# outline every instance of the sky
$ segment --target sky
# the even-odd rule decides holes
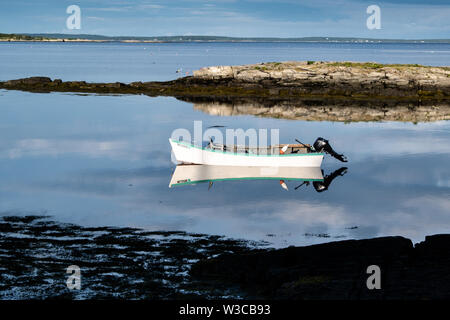
[[[117,36],[162,36],[185,35],[205,35],[247,37],[308,37],[313,36],[336,37],[355,37],[409,39],[450,39],[450,0],[430,0],[426,1],[408,0],[369,0],[282,0],[278,1],[262,0],[141,0],[42,0],[38,1],[22,0],[0,0],[0,33],[61,33],[94,34]],[[66,25],[66,20],[71,15],[65,12],[69,5],[78,5],[81,10],[81,29],[69,30]],[[365,11],[370,4],[379,6],[381,13],[381,28],[369,30],[366,25],[366,21],[370,15]]]

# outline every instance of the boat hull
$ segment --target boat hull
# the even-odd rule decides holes
[[[236,153],[202,148],[186,142],[169,139],[175,158],[179,163],[212,165],[223,166],[242,166],[281,167],[320,167],[323,159],[324,153],[311,153],[268,155],[259,155],[248,153]]]
[[[192,165],[178,165],[173,174],[170,182],[169,187],[184,185],[194,184],[211,181],[247,180],[285,180],[314,181],[323,181],[322,170],[318,167],[280,167],[230,166]]]

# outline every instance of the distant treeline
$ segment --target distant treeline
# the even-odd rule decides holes
[[[104,41],[151,41],[174,42],[354,42],[359,43],[372,42],[395,43],[450,43],[450,39],[378,39],[366,38],[344,37],[309,37],[287,38],[263,37],[237,37],[215,36],[161,36],[147,37],[125,36],[107,36],[87,34],[64,34],[56,33],[34,34],[4,34],[0,33],[0,39],[27,40],[33,41],[56,39],[72,39]]]
[[[0,33],[0,39],[15,40],[32,40],[36,41],[37,40],[45,40],[49,38],[42,36],[36,36],[25,34],[8,34]]]

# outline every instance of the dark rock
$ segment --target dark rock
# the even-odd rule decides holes
[[[12,85],[36,85],[47,84],[53,81],[48,77],[28,77],[30,78],[25,78],[14,80],[5,81],[6,85],[14,86]]]
[[[31,77],[29,78],[21,79],[21,83],[24,84],[28,85],[39,84],[47,84],[53,81],[48,77]]]
[[[110,83],[105,85],[105,87],[110,88],[118,88],[116,89],[126,87],[126,85],[122,83],[118,82],[114,82],[116,83]]]
[[[130,86],[133,87],[142,87],[143,85],[143,83],[139,81],[138,82],[134,82],[130,83]]]
[[[436,234],[438,235],[426,236],[425,241],[420,243],[416,244],[415,249],[422,254],[439,255],[444,254],[450,256],[450,234]]]
[[[249,253],[222,255],[216,258],[198,262],[192,268],[191,273],[194,278],[212,281],[225,281],[232,285],[239,285],[249,296],[274,299],[419,299],[450,298],[450,292],[450,235],[438,235],[428,237],[414,248],[410,240],[400,237],[390,237],[360,240],[341,241],[305,247],[292,247],[276,250],[260,250]],[[369,290],[366,285],[367,275],[367,267],[371,265],[378,265],[381,270],[381,290]]]
[[[78,87],[83,86],[87,84],[85,81],[71,81],[66,83],[71,87]]]

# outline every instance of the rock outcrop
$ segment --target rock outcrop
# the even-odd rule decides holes
[[[194,71],[194,77],[206,79],[233,79],[248,82],[253,82],[265,79],[274,79],[287,82],[302,80],[307,80],[320,82],[325,81],[335,83],[343,81],[352,82],[381,82],[394,85],[405,85],[411,82],[423,85],[438,85],[443,84],[450,85],[450,67],[434,67],[417,65],[397,64],[385,64],[350,62],[302,62],[293,61],[289,62],[272,62],[249,65],[231,66],[217,66],[201,68],[200,70]]]
[[[348,240],[304,247],[292,247],[275,250],[256,250],[250,253],[224,254],[218,257],[201,261],[192,267],[191,275],[198,280],[207,281],[225,282],[232,286],[239,285],[249,297],[275,299],[450,299],[450,235],[435,235],[426,237],[425,241],[414,246],[410,240],[400,237],[388,237],[363,240]],[[381,273],[381,289],[369,290],[366,283],[369,276],[367,268],[372,265],[380,266]]]
[[[174,96],[178,98],[259,98],[281,100],[296,100],[308,98],[321,99],[371,100],[376,101],[385,99],[412,102],[420,104],[424,101],[450,101],[450,67],[430,67],[414,65],[382,65],[374,63],[330,62],[285,62],[283,63],[265,63],[253,65],[212,67],[204,68],[194,72],[194,76],[189,76],[166,82],[134,82],[129,84],[119,83],[87,83],[83,81],[68,81],[54,80],[44,77],[36,77],[0,82],[0,88],[6,89],[45,92],[57,91],[62,92],[110,93],[143,94],[151,96]]]
[[[319,95],[361,97],[368,97],[372,96],[385,97],[431,96],[440,97],[450,97],[450,67],[432,67],[416,65],[402,65],[398,64],[388,65],[373,63],[339,62],[275,62],[250,65],[207,67],[194,72],[194,77],[199,79],[215,81],[226,80],[229,84],[234,83],[252,84],[273,89],[271,94],[292,95]]]

